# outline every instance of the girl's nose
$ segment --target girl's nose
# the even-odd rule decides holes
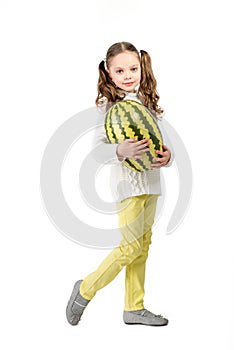
[[[131,77],[131,72],[127,71],[125,74],[124,80],[125,79],[126,80],[130,80],[132,76]]]

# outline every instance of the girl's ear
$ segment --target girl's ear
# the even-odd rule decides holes
[[[109,69],[106,69],[106,71],[110,79],[112,80],[111,74]]]

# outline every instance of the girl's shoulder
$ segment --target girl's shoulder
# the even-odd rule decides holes
[[[108,101],[106,97],[102,97],[96,107],[98,112],[98,113],[102,115],[106,113]]]

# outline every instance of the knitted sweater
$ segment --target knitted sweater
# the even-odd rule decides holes
[[[119,202],[129,197],[145,194],[154,194],[161,195],[160,174],[160,169],[156,169],[156,168],[142,172],[137,172],[132,170],[125,166],[122,162],[118,160],[116,153],[117,144],[110,144],[107,140],[104,126],[105,114],[103,111],[99,111],[93,144],[95,160],[102,164],[111,164],[111,169],[110,184],[113,197],[116,202]],[[174,156],[170,142],[167,137],[163,123],[163,120],[159,120],[158,125],[162,134],[164,144],[167,145],[171,152],[171,157],[166,167],[170,166],[173,162]],[[133,100],[141,103],[135,93],[127,93],[124,99]]]

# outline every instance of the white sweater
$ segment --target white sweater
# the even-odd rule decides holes
[[[132,196],[136,196],[144,194],[154,194],[161,195],[160,174],[160,169],[147,170],[143,172],[137,172],[132,170],[125,166],[122,162],[118,160],[116,153],[117,144],[110,144],[107,140],[104,126],[105,116],[105,112],[99,111],[97,119],[97,125],[94,138],[93,146],[95,150],[94,154],[95,160],[102,164],[111,164],[111,176],[110,181],[112,194],[116,203]],[[163,120],[159,120],[158,125],[162,134],[164,144],[167,145],[171,152],[171,156],[170,160],[166,166],[170,166],[174,160],[174,155],[171,144],[167,137],[164,125]],[[135,93],[128,93],[124,99],[133,100],[140,102]]]

